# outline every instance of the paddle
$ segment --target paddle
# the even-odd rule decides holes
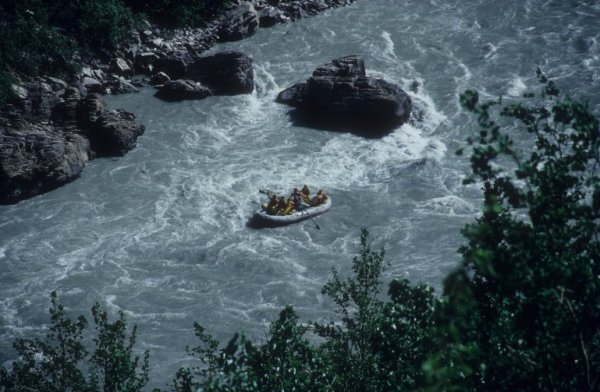
[[[320,230],[320,227],[307,210],[306,208],[302,208],[301,206],[301,212],[303,212],[307,214],[311,220],[315,225],[316,229]]]

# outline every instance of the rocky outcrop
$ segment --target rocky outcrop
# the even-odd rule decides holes
[[[135,121],[135,117],[132,113],[122,110],[117,110],[113,111],[105,111],[100,114],[89,130],[89,139],[91,149],[95,152],[98,157],[121,156],[130,150],[134,148],[137,139],[144,131],[144,126]]]
[[[214,95],[231,95],[251,93],[254,87],[254,75],[252,65],[252,60],[246,55],[240,52],[230,51],[226,52],[221,52],[210,56],[200,57],[188,66],[186,77],[190,79],[201,83],[209,88]]]
[[[380,137],[408,121],[412,108],[411,98],[399,87],[382,79],[373,78],[366,75],[364,61],[358,56],[345,56],[317,68],[306,82],[294,85],[280,93],[276,101],[297,108],[290,113],[294,122],[302,125],[332,130],[353,132],[369,137]]]
[[[166,82],[158,86],[159,90],[154,96],[167,101],[175,101],[191,99],[201,99],[211,95],[234,95],[251,93],[254,88],[254,76],[251,59],[241,52],[229,51],[217,53],[213,55],[198,58],[185,65],[185,78]],[[164,76],[154,78],[150,80],[158,80],[170,77],[163,72]]]
[[[167,101],[175,101],[188,100],[201,99],[211,95],[211,91],[200,83],[190,80],[177,79],[179,80],[168,81],[159,87],[159,90],[154,94],[158,98]]]
[[[15,203],[19,201],[56,188],[78,177],[83,169],[87,161],[97,156],[120,156],[134,147],[137,138],[145,128],[136,122],[133,114],[123,111],[108,111],[102,97],[97,94],[89,94],[82,99],[80,89],[76,87],[65,87],[58,78],[49,87],[40,82],[25,84],[27,93],[14,100],[12,104],[6,105],[0,113],[0,195],[0,204]],[[62,94],[59,97],[53,89]]]
[[[19,201],[56,188],[78,177],[89,158],[89,142],[83,137],[75,133],[67,132],[49,125],[36,124],[23,129],[16,129],[0,125],[0,190],[0,203],[5,204],[15,203]]]
[[[218,40],[221,42],[236,41],[247,37],[253,34],[259,26],[259,18],[256,10],[251,2],[244,2],[228,12],[223,18],[220,29],[218,33]]]

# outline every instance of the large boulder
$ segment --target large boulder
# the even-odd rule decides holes
[[[231,95],[251,93],[254,88],[252,61],[248,56],[240,52],[232,51],[227,51],[208,56],[198,58],[193,63],[189,64],[186,78],[199,82],[210,89],[214,95]]]
[[[256,10],[251,2],[243,2],[235,8],[229,11],[222,20],[218,35],[221,42],[236,41],[247,37],[253,34],[257,29],[259,25],[259,18]]]
[[[183,53],[177,53],[168,57],[164,57],[160,58],[153,63],[153,70],[156,72],[163,72],[167,74],[171,79],[179,79],[184,78],[187,70],[187,64],[190,60],[189,56]]]
[[[135,115],[129,112],[122,110],[102,112],[98,117],[92,126],[89,133],[90,147],[99,157],[116,156],[121,156],[135,147],[137,138],[144,132],[144,126],[135,121]]]
[[[158,98],[167,101],[178,101],[185,100],[202,99],[212,94],[211,91],[200,83],[191,80],[177,79],[179,80],[168,81],[158,88],[160,89],[154,94]]]
[[[79,176],[89,158],[89,142],[83,136],[73,133],[65,132],[50,125],[31,125],[26,129],[16,129],[0,126],[0,190],[0,204],[7,204],[15,203],[21,200],[56,188],[71,181]]]
[[[408,121],[412,108],[411,98],[398,86],[381,79],[366,76],[364,61],[358,56],[345,56],[317,68],[306,82],[294,85],[280,93],[276,101],[297,108],[291,112],[293,120],[301,125],[340,131],[349,131],[372,137],[382,136]]]

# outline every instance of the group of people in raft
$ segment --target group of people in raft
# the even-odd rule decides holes
[[[319,205],[325,203],[328,197],[323,190],[319,190],[315,196],[311,197],[310,191],[307,185],[304,185],[301,191],[297,188],[295,188],[288,198],[268,192],[269,199],[271,200],[263,205],[268,215],[289,215],[296,211],[301,211],[307,208]]]

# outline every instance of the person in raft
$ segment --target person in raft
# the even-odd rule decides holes
[[[307,185],[305,183],[301,191],[302,202],[303,202],[308,205],[310,205],[311,199],[310,191]]]
[[[328,197],[322,189],[318,191],[316,196],[313,198],[311,200],[309,204],[312,206],[316,206],[322,204],[326,201]]]

